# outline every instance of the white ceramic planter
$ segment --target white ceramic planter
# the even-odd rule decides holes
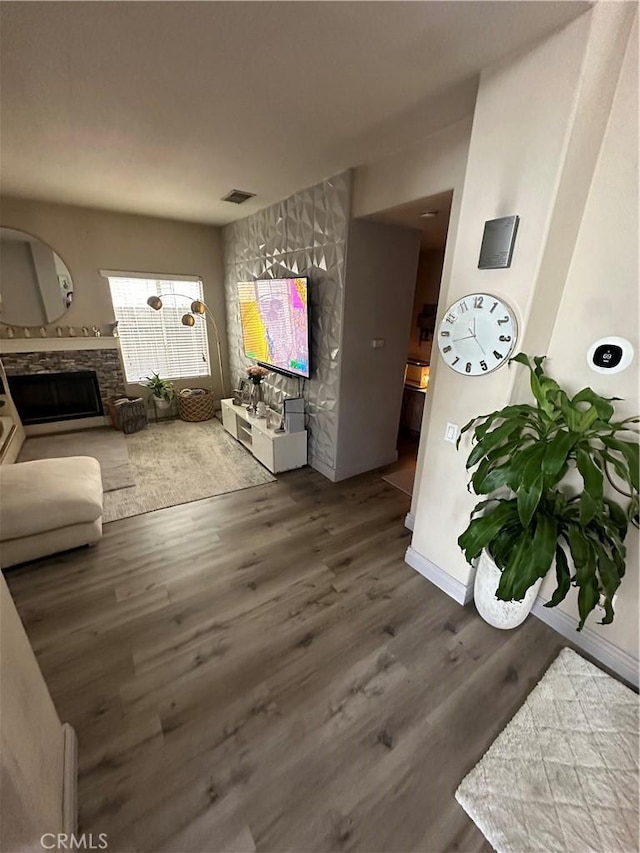
[[[487,552],[483,550],[478,561],[474,587],[474,602],[479,613],[486,622],[494,627],[501,629],[512,629],[521,624],[529,614],[537,596],[542,580],[538,580],[533,586],[528,589],[523,600],[506,602],[495,598],[501,575],[501,572]]]
[[[162,410],[170,408],[171,402],[164,398],[154,395],[154,402],[157,408]]]

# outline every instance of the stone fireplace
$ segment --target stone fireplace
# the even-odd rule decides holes
[[[96,371],[71,371],[69,372],[34,373],[7,376],[12,397],[23,425],[29,425],[102,416],[103,408]]]
[[[2,360],[10,386],[14,384],[13,377],[32,377],[51,374],[52,383],[44,382],[41,392],[50,399],[52,394],[61,393],[65,396],[71,385],[67,385],[62,392],[52,390],[54,375],[64,375],[66,381],[75,374],[86,378],[88,373],[94,373],[98,399],[97,414],[101,414],[106,398],[125,395],[125,381],[116,339],[98,339],[83,341],[61,340],[3,341]],[[77,401],[78,408],[89,404],[90,389],[87,384],[81,393],[85,396]],[[35,383],[30,383],[32,387],[28,392],[31,403],[36,402],[37,392]],[[82,416],[63,413],[60,420]],[[16,387],[25,381],[15,379]],[[51,422],[53,417],[39,418]],[[41,402],[46,406],[44,395]],[[16,351],[18,347],[26,351]],[[30,343],[33,349],[28,349]]]

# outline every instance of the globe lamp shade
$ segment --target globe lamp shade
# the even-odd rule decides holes
[[[193,315],[189,313],[187,313],[182,316],[181,320],[182,324],[186,326],[191,327],[195,325],[195,319]]]
[[[147,300],[147,305],[156,311],[162,309],[163,305],[161,298],[158,296],[150,296]]]
[[[206,307],[204,303],[200,300],[196,300],[191,303],[191,312],[195,314],[204,315],[206,311]]]

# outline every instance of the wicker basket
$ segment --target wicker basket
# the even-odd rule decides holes
[[[139,431],[147,426],[147,416],[146,403],[144,399],[139,397],[129,397],[124,396],[107,398],[104,402],[105,406],[113,427],[127,434],[129,434]]]
[[[205,421],[213,418],[215,414],[215,406],[213,393],[205,389],[195,389],[200,393],[182,394],[178,394],[179,413],[181,420],[192,422]]]

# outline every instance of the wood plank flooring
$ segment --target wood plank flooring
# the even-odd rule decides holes
[[[482,622],[472,607],[462,608],[402,562],[410,536],[403,526],[409,499],[372,473],[335,485],[308,468],[281,476],[279,482],[108,524],[101,544],[7,571],[7,580],[62,720],[73,724],[79,737],[79,795],[81,831],[109,835],[109,853],[216,853],[220,851],[415,851],[490,851],[481,834],[453,799],[456,787],[516,711],[565,642],[533,617],[515,632],[500,632]]]

